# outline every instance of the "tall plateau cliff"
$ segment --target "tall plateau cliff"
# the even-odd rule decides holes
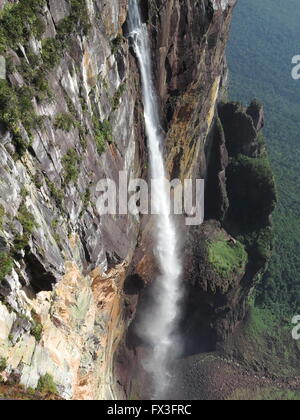
[[[95,399],[134,398],[140,376],[135,367],[143,350],[143,343],[135,336],[135,320],[142,316],[148,288],[155,274],[151,243],[151,219],[128,216],[99,216],[96,207],[98,181],[106,177],[118,181],[119,171],[127,171],[128,179],[148,176],[148,162],[138,66],[127,36],[128,0],[0,0],[0,54],[6,58],[6,79],[0,80],[0,376],[4,381],[20,383],[26,387],[36,388],[41,378],[51,375],[61,397],[68,399]],[[264,118],[262,107],[255,101],[247,108],[226,101],[227,69],[224,55],[235,0],[141,0],[141,8],[151,36],[155,79],[161,108],[162,128],[165,132],[167,167],[172,178],[206,178],[206,219],[204,225],[183,230],[183,258],[186,295],[181,323],[185,356],[216,350],[244,319],[250,294],[272,251],[272,231],[270,217],[276,202],[276,193],[261,134]],[[146,390],[138,394],[140,398],[147,396]]]

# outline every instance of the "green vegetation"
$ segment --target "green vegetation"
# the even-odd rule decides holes
[[[44,71],[49,71],[59,64],[62,54],[62,45],[60,41],[56,38],[50,38],[42,41],[42,49],[41,56],[43,64],[42,67]]]
[[[243,273],[248,260],[248,256],[243,245],[239,241],[235,244],[230,242],[225,236],[226,235],[221,235],[218,241],[210,242],[208,247],[209,255],[209,261],[212,265],[217,273],[223,278],[227,278],[236,273]]]
[[[254,301],[252,299],[246,321],[237,330],[232,339],[224,344],[224,350],[227,357],[235,359],[248,370],[257,372],[258,377],[264,377],[267,371],[269,376],[273,376],[277,378],[282,378],[280,382],[283,384],[283,389],[286,390],[290,388],[283,378],[292,378],[298,376],[299,368],[299,361],[300,341],[296,341],[292,339],[291,330],[291,319],[283,319],[276,309],[273,311],[269,309],[262,309],[254,305]]]
[[[60,113],[56,115],[55,119],[54,126],[56,129],[60,129],[67,132],[70,132],[72,128],[76,125],[76,122],[71,114],[65,113]]]
[[[1,357],[0,358],[0,373],[2,373],[7,367],[7,360],[5,358]]]
[[[256,262],[261,261],[263,262],[263,264],[269,261],[273,253],[274,247],[274,229],[272,224],[271,226],[267,226],[256,231],[249,232],[243,236],[239,237],[239,240],[246,245],[246,247],[254,258]]]
[[[42,337],[43,327],[37,314],[36,314],[33,310],[31,314],[33,320],[31,321],[32,325],[31,331],[31,335],[33,335],[38,343],[40,342]]]
[[[45,375],[40,377],[36,390],[39,392],[44,393],[58,394],[57,386],[56,385],[53,378],[50,374],[46,373]]]
[[[43,61],[43,65],[42,67],[44,71],[48,71],[54,68],[59,63],[64,51],[69,44],[71,35],[76,32],[77,33],[86,35],[90,27],[90,24],[85,0],[71,0],[71,11],[69,15],[60,21],[57,27],[57,34],[55,38],[43,40],[41,57]]]
[[[59,23],[56,37],[42,40],[41,56],[34,54],[29,47],[29,40],[32,36],[40,39],[45,29],[43,21],[43,9],[46,4],[45,0],[21,0],[17,3],[8,3],[0,13],[0,53],[4,53],[10,48],[17,49],[19,44],[24,46],[29,63],[25,58],[21,58],[21,64],[17,69],[23,76],[27,85],[22,87],[13,87],[5,80],[0,80],[0,122],[13,136],[13,142],[16,148],[16,158],[21,158],[29,147],[32,136],[32,130],[41,126],[42,118],[34,113],[33,100],[35,98],[39,101],[51,100],[53,96],[48,84],[47,75],[59,62],[65,49],[69,44],[71,34],[76,32],[86,34],[89,28],[89,19],[85,0],[71,0],[71,14]],[[12,71],[14,67],[11,57],[7,53],[8,72]],[[19,125],[22,124],[28,135],[29,140]],[[69,128],[70,123],[68,119],[63,126]]]
[[[299,54],[299,29],[300,11],[297,0],[289,0],[283,9],[281,0],[242,0],[236,7],[228,56],[231,75],[231,85],[229,93],[231,99],[250,103],[253,97],[257,97],[264,103],[266,115],[265,133],[268,151],[275,172],[279,195],[279,205],[274,215],[275,235],[275,251],[267,272],[258,290],[257,304],[265,308],[271,308],[282,316],[294,314],[300,310],[300,280],[299,276],[300,258],[300,225],[299,168],[300,94],[300,81],[293,80],[291,76],[291,60],[294,55]],[[255,62],[255,71],[252,70]]]
[[[89,205],[91,201],[91,194],[89,189],[86,189],[86,191],[83,197],[83,203],[84,209],[88,209],[87,208]]]
[[[83,150],[85,151],[87,148],[87,143],[88,145],[87,139],[88,131],[87,129],[80,126],[79,129],[80,144]]]
[[[112,130],[112,126],[108,120],[104,120],[102,123],[96,118],[98,117],[94,117],[93,119],[95,135],[95,140],[97,148],[97,150],[100,156],[105,150],[106,146],[106,142],[111,143],[113,142]]]
[[[21,204],[21,205],[18,212],[18,219],[21,224],[22,224],[24,232],[24,234],[28,234],[30,235],[32,234],[35,227],[37,227],[34,216],[28,211],[25,205],[26,204]]]
[[[42,67],[41,57],[29,52],[27,54],[29,60],[29,64],[25,58],[21,59],[21,64],[17,70],[21,73],[25,80],[27,84],[31,86],[31,90],[32,94],[39,102],[48,101],[53,98],[53,94],[49,86],[49,85],[45,68]]]
[[[51,224],[53,231],[52,235],[56,243],[61,250],[63,249],[62,246],[60,234],[58,233],[57,228],[59,224],[59,219],[54,219]]]
[[[23,401],[35,400],[33,401],[40,400],[44,401],[47,400],[62,400],[58,395],[46,393],[41,393],[31,388],[26,389],[22,385],[18,384],[0,384],[0,399],[7,400],[25,400]]]
[[[70,15],[59,22],[58,29],[58,33],[60,38],[67,38],[70,34],[74,32],[81,33],[87,35],[90,28],[89,16],[85,0],[71,0],[71,11]]]
[[[120,104],[121,99],[126,89],[126,84],[124,83],[122,83],[113,97],[111,101],[112,109],[112,111],[116,111],[118,108]]]
[[[64,175],[64,179],[66,184],[77,181],[80,171],[79,166],[81,161],[80,157],[75,149],[70,149],[67,154],[63,157]]]
[[[57,206],[62,210],[64,197],[64,193],[61,189],[57,188],[55,184],[48,180],[46,182],[51,194],[55,201]]]
[[[14,238],[14,248],[16,252],[21,251],[25,249],[28,246],[29,238],[27,235],[22,235],[16,234]]]
[[[18,157],[22,157],[26,151],[29,145],[28,141],[21,132],[20,123],[21,121],[30,138],[32,133],[32,129],[37,128],[40,120],[34,111],[32,101],[34,94],[32,89],[28,87],[11,87],[6,80],[0,80],[0,121],[4,126],[8,130],[13,134],[13,141],[15,145]]]
[[[29,40],[30,36],[34,36],[40,38],[45,29],[41,16],[45,2],[44,0],[20,0],[20,2],[14,4],[10,3],[6,4],[0,14],[0,52],[4,52],[7,47],[15,48],[19,43],[24,44]]]
[[[6,252],[0,252],[0,284],[5,278],[5,277],[11,273],[13,266],[13,260],[11,256]]]
[[[268,309],[263,309],[256,307],[252,304],[246,324],[244,333],[246,341],[241,346],[239,350],[245,358],[253,367],[257,366],[260,369],[266,369],[269,373],[284,376],[296,376],[299,364],[298,360],[298,356],[300,348],[300,343],[292,339],[291,334],[291,327],[289,319],[284,319],[279,315],[277,311],[272,311]]]
[[[3,229],[4,220],[5,216],[5,210],[3,206],[4,205],[0,205],[0,230]]]
[[[26,248],[27,247],[31,236],[34,230],[37,226],[34,216],[28,211],[24,203],[21,205],[19,209],[17,218],[22,225],[23,229],[23,235],[18,235],[20,234],[15,235],[14,241],[14,245],[15,251],[20,251]]]
[[[83,207],[80,214],[80,218],[81,218],[87,209],[88,207],[91,203],[91,194],[89,189],[86,189],[86,190],[82,197],[80,198],[82,199]]]
[[[120,34],[118,34],[118,36],[110,42],[111,50],[112,54],[115,55],[120,49],[122,45],[123,39],[122,35]]]

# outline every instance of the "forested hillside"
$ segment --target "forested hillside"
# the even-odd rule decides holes
[[[231,77],[229,95],[231,100],[249,102],[252,98],[256,98],[265,104],[266,118],[265,134],[267,141],[269,154],[276,174],[280,203],[274,218],[276,230],[276,247],[273,259],[258,292],[257,303],[272,309],[281,314],[293,314],[300,309],[300,285],[299,270],[300,266],[299,239],[300,234],[299,215],[299,156],[300,110],[300,80],[296,81],[291,78],[292,57],[300,54],[299,32],[300,10],[298,0],[240,0],[236,8],[233,22],[231,39],[228,50],[229,65]]]

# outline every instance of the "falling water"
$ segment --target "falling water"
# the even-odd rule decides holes
[[[129,0],[129,30],[135,52],[139,63],[142,80],[145,124],[150,158],[151,178],[156,180],[152,189],[152,207],[155,219],[155,253],[160,271],[159,275],[155,282],[153,293],[154,301],[148,310],[143,321],[142,332],[145,339],[149,342],[151,350],[144,363],[144,367],[153,378],[154,392],[153,398],[162,398],[168,388],[170,375],[168,369],[170,363],[178,345],[175,335],[175,331],[179,308],[179,302],[181,298],[181,264],[177,249],[178,245],[178,238],[175,225],[170,214],[170,207],[169,192],[166,188],[166,171],[162,149],[163,143],[160,126],[160,120],[158,112],[159,108],[152,77],[152,69],[150,43],[146,24],[142,23],[138,0]]]

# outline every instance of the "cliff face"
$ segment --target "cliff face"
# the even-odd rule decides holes
[[[1,42],[7,61],[7,81],[1,80],[1,175],[0,196],[2,213],[1,236],[1,282],[0,353],[8,365],[3,377],[17,377],[25,386],[36,387],[39,377],[48,373],[52,375],[61,395],[66,398],[78,397],[109,398],[113,396],[109,386],[113,383],[111,372],[114,350],[125,329],[123,313],[124,309],[122,292],[126,267],[136,246],[139,224],[132,217],[100,218],[96,210],[97,184],[100,179],[107,178],[117,180],[119,171],[126,171],[129,178],[141,176],[144,141],[140,133],[139,88],[137,71],[126,42],[120,36],[127,13],[127,1],[29,1],[25,0],[4,9]],[[10,19],[19,31],[15,39],[9,28]],[[28,96],[31,105],[25,104]]]
[[[5,360],[4,379],[16,380],[29,387],[36,387],[40,376],[51,374],[63,398],[99,398],[130,397],[132,376],[129,362],[136,357],[136,345],[127,330],[141,301],[154,272],[151,256],[150,224],[148,220],[129,216],[99,216],[96,207],[98,181],[106,177],[118,181],[119,170],[127,172],[128,178],[147,177],[147,157],[140,92],[140,79],[135,59],[126,37],[127,0],[79,0],[2,1],[0,46],[7,63],[7,80],[0,80],[1,166],[0,201],[0,357]],[[247,180],[249,186],[257,174],[252,162],[263,158],[264,150],[257,140],[262,124],[262,111],[254,106],[245,110],[229,104],[216,107],[226,85],[227,73],[224,55],[234,1],[145,1],[141,3],[145,21],[149,22],[155,66],[155,75],[162,111],[162,123],[167,139],[167,164],[173,178],[206,178],[207,196],[206,223],[203,227],[184,231],[187,301],[182,322],[188,353],[201,350],[200,341],[206,340],[205,350],[213,348],[232,331],[245,314],[245,305],[256,276],[268,258],[257,250],[262,233],[268,245],[269,216],[273,208],[273,185],[267,176],[264,185],[269,195],[264,216],[254,225],[244,210],[235,205],[242,197],[237,181],[241,172],[247,177],[249,166],[253,177]],[[225,251],[234,260],[228,269],[220,259]],[[249,200],[253,204],[257,198],[254,190]],[[237,237],[244,243],[234,242]]]

